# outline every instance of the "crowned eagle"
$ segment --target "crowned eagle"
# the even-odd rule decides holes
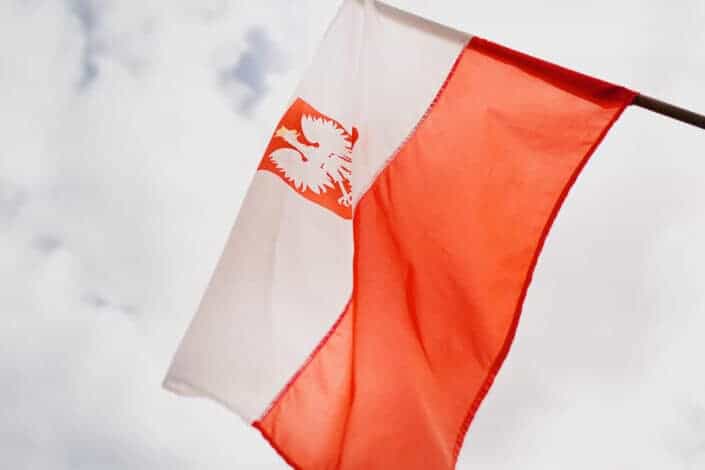
[[[275,132],[275,136],[284,140],[291,147],[281,148],[271,152],[269,157],[284,177],[300,192],[310,190],[318,195],[338,186],[342,194],[337,203],[348,208],[352,203],[352,196],[345,186],[345,181],[349,182],[351,174],[353,138],[347,134],[343,128],[330,119],[303,115],[301,119],[301,128],[304,140],[300,140],[301,134],[296,130],[282,126]]]

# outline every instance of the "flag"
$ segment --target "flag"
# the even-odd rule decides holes
[[[594,79],[372,1],[345,0],[268,143],[224,250],[197,313],[179,347],[164,383],[178,394],[210,397],[252,423],[291,466],[302,469],[453,469],[467,429],[508,352],[534,267],[552,222],[575,179],[613,123],[636,95],[630,90]]]

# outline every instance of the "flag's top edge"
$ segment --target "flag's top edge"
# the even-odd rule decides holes
[[[356,2],[362,5],[371,2],[383,12],[386,10],[389,13],[394,13],[398,15],[409,17],[421,22],[424,22],[434,27],[447,30],[451,34],[455,34],[466,37],[469,39],[473,36],[472,33],[465,31],[449,25],[421,15],[414,11],[400,7],[386,1],[378,0],[346,0],[349,1]]]

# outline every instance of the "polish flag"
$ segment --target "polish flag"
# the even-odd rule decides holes
[[[538,255],[559,208],[583,166],[622,111],[634,98],[634,93],[372,1],[346,0],[329,28],[313,60],[271,138],[197,314],[182,341],[165,380],[165,387],[179,394],[215,399],[256,427],[290,465],[300,469],[453,469],[468,427],[509,350]]]

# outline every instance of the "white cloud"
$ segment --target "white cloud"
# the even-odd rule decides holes
[[[296,71],[274,77],[261,73],[272,92],[261,98],[248,117],[235,114],[217,86],[218,58],[226,44],[234,44],[228,60],[235,64],[246,43],[246,31],[259,21],[263,36],[290,20],[284,17],[267,24],[268,7],[246,9],[229,2],[216,7],[217,19],[202,13],[212,7],[198,2],[79,2],[3,3],[2,60],[0,124],[4,134],[0,158],[0,237],[2,293],[0,303],[6,325],[0,332],[0,394],[7,407],[0,424],[3,466],[38,469],[117,468],[285,468],[256,432],[213,404],[175,398],[159,387],[170,356],[191,315],[217,257],[262,148],[262,141],[295,83]]]

